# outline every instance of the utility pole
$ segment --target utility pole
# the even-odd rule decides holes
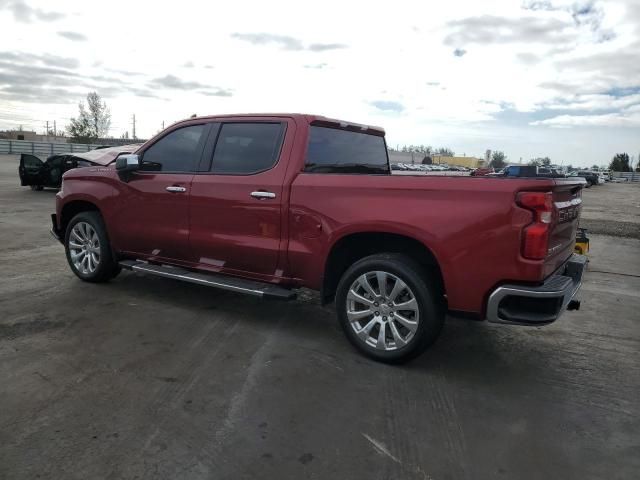
[[[135,141],[136,137],[136,132],[135,127],[136,129],[136,122],[135,115],[134,113],[132,117],[133,131],[133,138]]]
[[[56,125],[56,121],[55,119],[53,123],[54,127],[54,137],[57,137],[57,130]]]
[[[45,135],[48,136],[49,134],[49,122],[47,119],[46,124],[46,130]]]
[[[165,122],[163,119],[162,124],[162,130],[164,130],[165,126]]]

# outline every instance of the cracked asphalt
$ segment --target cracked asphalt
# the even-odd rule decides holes
[[[0,156],[0,405],[0,478],[5,479],[246,479],[355,478],[380,479],[632,479],[640,469],[640,239],[592,235],[591,260],[581,294],[582,310],[566,313],[556,324],[541,328],[511,327],[448,318],[442,336],[432,349],[411,364],[399,367],[377,364],[358,355],[344,339],[330,308],[320,308],[307,293],[297,302],[264,301],[195,285],[125,273],[105,286],[81,283],[68,269],[62,247],[47,234],[55,191],[36,192],[18,186],[16,158]],[[595,188],[584,203],[598,201]]]

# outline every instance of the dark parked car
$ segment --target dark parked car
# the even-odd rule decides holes
[[[594,172],[590,171],[574,171],[569,174],[568,177],[580,177],[585,179],[587,183],[586,187],[588,188],[594,185],[598,185],[598,174]]]
[[[21,154],[19,169],[19,175],[22,186],[29,186],[34,190],[41,190],[45,187],[60,188],[63,174],[67,171],[74,168],[106,165],[113,161],[120,154],[126,154],[134,152],[140,145],[128,145],[122,146],[102,148],[86,152],[81,152],[58,154],[50,156],[44,161],[32,154]]]

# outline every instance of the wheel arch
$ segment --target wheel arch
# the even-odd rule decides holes
[[[442,295],[447,294],[440,264],[432,250],[422,242],[410,236],[394,233],[373,231],[352,233],[339,238],[331,247],[326,259],[321,292],[322,303],[330,303],[334,299],[338,283],[346,270],[355,262],[365,257],[379,253],[401,253],[409,256],[427,270],[440,289]]]
[[[73,217],[74,217],[79,213],[87,211],[93,211],[98,212],[102,217],[102,213],[97,205],[91,201],[83,200],[73,200],[64,205],[61,211],[60,226],[61,232],[66,232],[67,226]]]

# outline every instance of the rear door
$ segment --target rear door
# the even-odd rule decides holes
[[[43,185],[43,174],[44,162],[34,155],[28,154],[20,154],[19,175],[22,186],[32,186]]]
[[[227,121],[216,126],[218,131],[212,156],[209,161],[203,161],[202,171],[196,174],[192,184],[190,202],[190,214],[191,222],[190,243],[193,260],[201,268],[265,280],[278,277],[277,269],[281,238],[282,208],[284,199],[282,194],[288,155],[291,149],[295,126],[293,121],[280,118],[251,120]]]

